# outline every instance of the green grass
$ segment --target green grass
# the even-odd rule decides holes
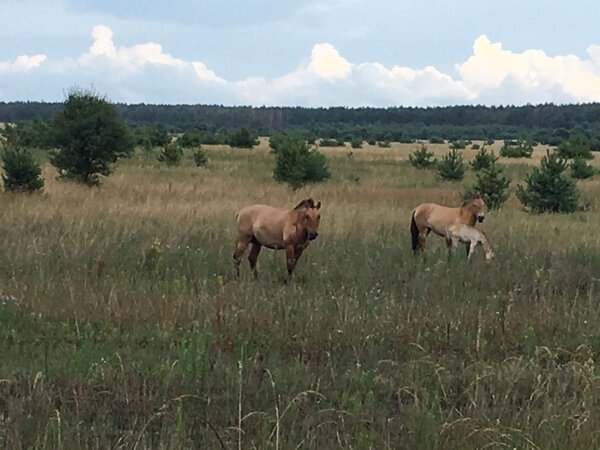
[[[596,365],[600,352],[600,311],[597,304],[600,267],[599,211],[592,200],[591,212],[562,216],[526,214],[512,197],[503,210],[490,214],[484,225],[497,254],[490,265],[478,253],[468,265],[461,249],[449,259],[442,239],[430,236],[424,257],[412,257],[407,224],[411,208],[423,200],[456,204],[472,173],[459,183],[443,182],[431,172],[414,169],[405,161],[386,160],[380,148],[372,151],[373,159],[349,159],[343,150],[330,158],[333,180],[295,193],[271,181],[272,156],[262,150],[213,149],[209,150],[207,168],[195,168],[188,153],[181,167],[165,168],[142,152],[121,164],[100,190],[55,181],[46,167],[47,193],[40,196],[0,195],[0,305],[0,447],[13,449],[80,448],[318,448],[490,448],[589,449],[600,445],[600,378]],[[291,284],[284,284],[285,266],[282,252],[262,251],[259,262],[260,280],[254,281],[244,259],[241,280],[232,277],[233,215],[237,208],[254,201],[291,206],[308,194],[323,202],[320,236],[303,254]],[[521,180],[528,167],[512,164],[507,170],[514,181]],[[581,184],[590,202],[599,189],[592,181]]]

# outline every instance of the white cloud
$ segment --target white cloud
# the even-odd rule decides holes
[[[324,79],[330,80],[347,78],[350,74],[353,66],[344,58],[339,53],[330,43],[320,43],[313,46],[311,54],[311,61],[308,67],[308,69]]]
[[[27,72],[31,70],[40,66],[47,58],[47,56],[42,54],[36,55],[20,55],[15,59],[11,61],[0,61],[0,73],[15,72]]]
[[[386,66],[377,62],[352,62],[345,58],[332,43],[324,42],[314,44],[308,60],[297,68],[276,78],[257,76],[227,81],[202,62],[175,57],[165,51],[160,44],[151,42],[128,46],[116,45],[112,30],[105,25],[95,25],[92,31],[93,40],[88,50],[77,58],[48,58],[44,55],[22,55],[13,60],[0,62],[0,100],[40,98],[55,99],[70,85],[92,85],[115,101],[158,103],[211,103],[264,105],[345,106],[436,105],[479,103],[489,104],[600,101],[600,45],[588,45],[586,58],[569,55],[550,56],[541,50],[510,51],[482,35],[475,40],[472,55],[463,62],[456,65],[456,73],[445,73],[433,66],[418,68],[402,65]],[[28,71],[28,77],[18,75]]]
[[[503,49],[501,43],[493,43],[483,34],[476,39],[473,48],[473,55],[457,67],[459,73],[465,86],[476,96],[499,90],[508,83],[517,86],[525,96],[537,97],[541,93],[548,92],[558,89],[574,101],[600,101],[600,47],[592,45],[587,49],[591,59],[587,61],[572,55],[549,56],[541,50],[527,50],[521,53],[516,53]]]

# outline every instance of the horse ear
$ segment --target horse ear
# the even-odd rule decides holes
[[[320,200],[315,207],[318,211],[319,208],[320,210],[321,204]]]

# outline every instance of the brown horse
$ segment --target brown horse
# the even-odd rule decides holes
[[[276,250],[285,249],[288,275],[289,279],[300,256],[311,240],[317,239],[320,220],[319,211],[322,202],[316,204],[311,197],[302,201],[293,210],[284,210],[265,205],[257,204],[245,207],[236,214],[237,237],[233,257],[237,275],[239,276],[241,259],[248,246],[252,243],[252,247],[248,259],[255,278],[258,276],[256,264],[262,246]]]
[[[424,250],[426,236],[432,231],[439,236],[446,237],[446,228],[453,224],[460,223],[473,226],[478,222],[483,222],[484,218],[484,214],[485,204],[480,195],[476,194],[464,202],[461,207],[452,208],[432,203],[424,203],[417,206],[412,213],[410,228],[412,241],[412,248],[414,253]]]

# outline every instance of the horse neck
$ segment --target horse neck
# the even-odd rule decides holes
[[[477,222],[476,214],[471,211],[469,207],[461,207],[461,218],[465,224],[472,226],[475,226]]]
[[[301,220],[303,215],[307,212],[305,208],[301,208],[299,209],[294,209],[290,211],[290,214],[292,222],[296,227],[299,233],[298,237],[302,237],[306,235],[306,228],[303,221]]]

